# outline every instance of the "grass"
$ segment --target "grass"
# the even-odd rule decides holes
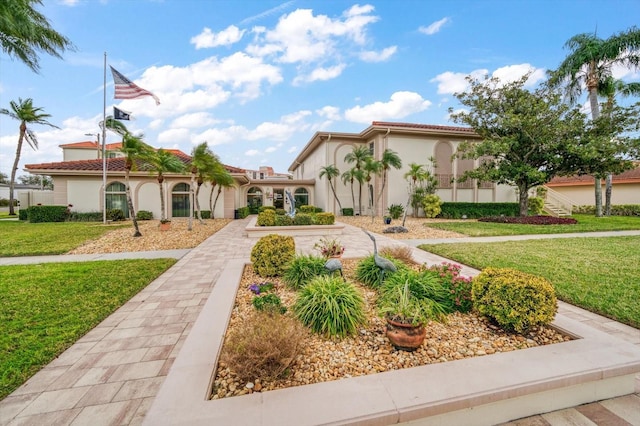
[[[572,217],[578,220],[578,223],[573,225],[531,225],[509,224],[490,223],[473,221],[460,221],[429,223],[428,226],[432,228],[456,232],[473,237],[486,236],[525,235],[586,232],[609,231],[632,230],[640,230],[640,217],[629,217],[615,216],[598,218],[590,215],[573,215]]]
[[[34,265],[6,266],[0,267],[0,322],[2,329],[0,336],[0,399],[5,397],[127,301],[158,276],[176,262],[172,259],[101,261],[77,263],[50,263]]]
[[[112,230],[126,226],[130,224],[106,225],[94,223],[76,222],[42,223],[31,223],[20,221],[0,221],[0,257],[28,256],[61,254],[65,253],[87,241],[95,239]]]
[[[558,298],[562,300],[640,329],[640,286],[637,281],[640,276],[640,236],[622,237],[554,239],[484,243],[421,245],[420,248],[478,269],[489,267],[508,267],[545,277],[554,284]]]

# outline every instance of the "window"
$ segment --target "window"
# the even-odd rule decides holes
[[[369,145],[369,151],[371,156],[374,156],[374,149],[375,147],[374,142],[370,142]]]
[[[126,193],[126,187],[124,183],[118,182],[113,182],[106,187],[106,210],[116,209],[120,209],[124,213],[125,217],[129,218],[129,213],[127,200]]]
[[[294,201],[295,199],[296,208],[300,207],[302,205],[309,205],[309,200],[308,191],[304,188],[297,188],[294,193]]]
[[[452,148],[450,144],[446,142],[438,142],[435,148],[436,168],[435,173],[438,181],[437,188],[451,188],[453,179],[452,168]]]
[[[172,190],[172,217],[189,217],[190,211],[190,185],[185,183],[179,183],[174,186]]]
[[[261,189],[257,187],[251,187],[247,193],[247,205],[250,209],[251,213],[253,214],[257,213],[259,208],[263,205],[263,194]]]

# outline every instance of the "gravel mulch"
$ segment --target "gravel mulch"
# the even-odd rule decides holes
[[[549,326],[536,329],[526,335],[507,333],[475,314],[451,314],[445,324],[432,322],[427,327],[427,338],[421,348],[413,352],[398,351],[389,342],[385,335],[385,322],[375,312],[376,291],[356,284],[365,298],[368,324],[360,328],[358,336],[341,339],[328,339],[309,332],[301,343],[302,353],[292,362],[288,377],[275,380],[254,379],[249,381],[241,381],[228,366],[220,362],[217,369],[212,392],[212,399],[222,398],[371,374],[387,371],[523,349],[571,340]],[[277,278],[266,280],[255,274],[252,267],[248,265],[243,275],[227,334],[241,323],[255,309],[251,304],[254,295],[249,289],[249,285],[267,281],[276,283],[276,291],[285,306],[290,306],[294,303],[296,295]],[[354,275],[357,259],[343,259],[343,269],[348,281],[355,283]]]
[[[375,232],[394,239],[424,239],[465,237],[465,235],[454,232],[436,229],[428,227],[430,223],[450,221],[451,220],[437,219],[413,218],[407,216],[404,227],[410,232],[406,233],[384,233],[384,229],[394,226],[402,226],[402,219],[392,220],[391,225],[386,225],[381,217],[374,218],[372,223],[371,217],[361,216],[338,216],[335,220],[354,226],[364,228],[371,232]]]

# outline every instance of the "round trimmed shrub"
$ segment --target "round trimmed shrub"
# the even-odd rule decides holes
[[[276,214],[275,219],[275,226],[292,226],[294,222],[293,223],[293,218],[287,215],[280,215]]]
[[[353,284],[344,282],[341,277],[319,276],[314,278],[300,290],[298,297],[292,308],[293,312],[301,322],[315,332],[329,337],[336,336],[341,337],[356,334],[358,326],[366,322],[364,298]]]
[[[425,195],[422,201],[422,206],[424,211],[427,218],[434,218],[440,214],[442,210],[441,209],[442,201],[438,195],[433,194]]]
[[[154,219],[153,218],[153,213],[150,211],[145,210],[141,210],[137,212],[136,216],[137,220],[141,220],[141,221]]]
[[[274,209],[266,209],[259,213],[256,224],[259,226],[275,226],[276,222],[276,213]]]
[[[314,220],[315,220],[315,224],[320,225],[333,225],[335,222],[335,216],[333,213],[327,212],[316,213]]]
[[[303,226],[312,225],[313,223],[313,218],[311,214],[303,213],[299,213],[294,216],[293,221],[294,219],[294,225]]]
[[[324,266],[327,259],[318,256],[308,255],[300,255],[295,257],[287,267],[282,278],[285,283],[291,288],[296,290],[301,288],[305,285],[312,279],[317,276],[326,274],[328,272]]]
[[[486,268],[472,280],[472,295],[474,306],[479,313],[495,321],[506,330],[523,333],[536,326],[546,325],[553,321],[557,308],[557,302],[553,285],[545,278],[507,268]]]
[[[254,268],[257,274],[262,277],[281,276],[284,272],[288,263],[295,257],[295,243],[293,237],[273,234],[260,238],[251,251],[251,259]]]

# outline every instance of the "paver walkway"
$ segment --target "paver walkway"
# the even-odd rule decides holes
[[[180,260],[138,294],[0,403],[0,425],[140,425],[143,419],[226,262],[230,259],[246,259],[256,239],[247,238],[244,234],[246,220],[236,220],[195,248],[185,253],[174,253]],[[511,424],[526,425],[613,424],[640,424],[640,397],[636,394],[519,421]],[[640,345],[640,331],[561,302],[560,309],[577,319]],[[358,228],[347,226],[339,240],[348,248],[345,257],[364,257],[372,251],[371,240]],[[319,237],[295,237],[297,250],[308,254]],[[414,257],[418,262],[438,263],[444,259],[414,248]],[[404,244],[383,236],[378,236],[379,246]],[[618,419],[619,423],[597,423],[597,418]],[[466,267],[462,272],[472,275],[478,272]],[[52,260],[59,261],[65,255]],[[160,254],[146,254],[156,257]]]

